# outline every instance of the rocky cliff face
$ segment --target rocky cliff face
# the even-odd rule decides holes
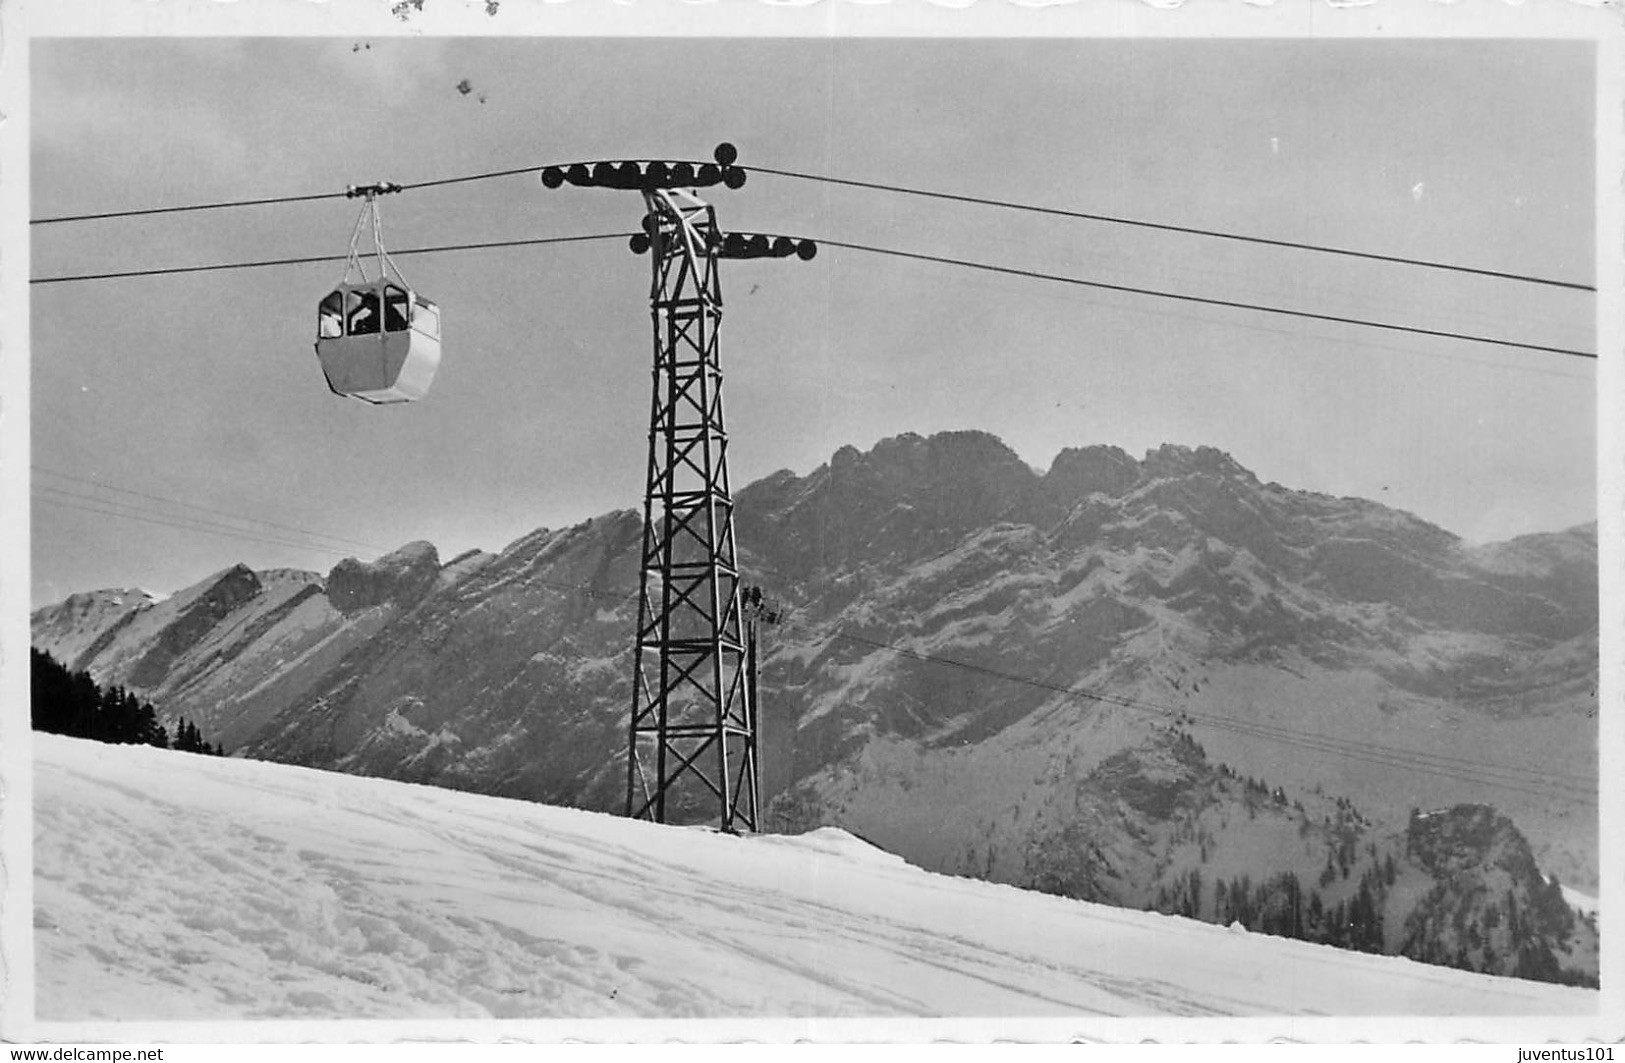
[[[782,471],[737,493],[743,568],[781,606],[785,621],[764,633],[763,780],[776,824],[836,823],[932,869],[1074,890],[1081,881],[1125,904],[1153,903],[1183,859],[1149,833],[1234,800],[1228,784],[1145,742],[1174,724],[1239,778],[1264,778],[1305,802],[1346,800],[1372,822],[1403,829],[1409,808],[1492,802],[1535,841],[1531,857],[1580,887],[1595,886],[1596,530],[1592,527],[1472,549],[1442,530],[1391,508],[1266,485],[1219,450],[1164,446],[1137,460],[1115,447],[1068,449],[1040,474],[993,437],[971,432],[889,439],[866,452],[846,447],[805,477]],[[623,511],[442,565],[426,543],[371,563],[343,562],[327,575],[228,571],[161,603],[80,597],[34,615],[36,645],[61,648],[100,679],[136,688],[169,716],[185,714],[241,754],[610,810],[622,797],[639,518]],[[1273,844],[1226,828],[1207,849],[1225,868],[1286,869]],[[1275,815],[1255,800],[1251,824]],[[1114,820],[1119,796],[1134,815]]]

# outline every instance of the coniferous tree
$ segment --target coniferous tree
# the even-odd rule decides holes
[[[1289,920],[1288,929],[1288,936],[1301,940],[1305,935],[1304,925],[1302,887],[1295,873],[1289,871],[1282,874],[1282,882],[1286,896]]]
[[[1332,909],[1330,922],[1328,928],[1328,939],[1326,943],[1339,946],[1346,945],[1348,938],[1347,915],[1345,903],[1340,900]]]
[[[1201,909],[1202,883],[1200,872],[1198,868],[1192,867],[1185,880],[1183,893],[1176,910],[1181,915],[1192,918],[1199,918]]]
[[[98,694],[94,683],[86,672],[79,672],[72,675],[70,697],[73,705],[76,731],[70,732],[80,737],[98,738]]]
[[[39,731],[120,744],[145,744],[163,748],[171,748],[170,733],[159,724],[153,706],[122,686],[99,687],[86,671],[72,672],[46,652],[32,648],[30,659],[30,697],[31,727]],[[196,726],[182,719],[176,726],[174,748],[223,756],[223,746],[206,742]]]

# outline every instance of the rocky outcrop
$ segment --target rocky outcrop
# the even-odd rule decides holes
[[[1057,454],[1044,478],[1045,490],[1056,500],[1076,502],[1094,494],[1101,494],[1111,498],[1122,497],[1140,478],[1140,464],[1118,447],[1094,446],[1085,448],[1066,448]]]
[[[387,603],[406,606],[413,604],[434,586],[440,567],[437,550],[431,543],[419,541],[408,544],[370,563],[351,558],[340,561],[330,572],[326,581],[327,599],[342,613],[349,614]]]

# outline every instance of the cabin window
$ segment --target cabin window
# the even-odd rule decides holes
[[[346,330],[348,335],[365,335],[378,333],[380,325],[379,298],[377,292],[369,290],[361,290],[348,292],[347,326]]]
[[[319,321],[318,332],[319,338],[335,338],[343,335],[343,293],[335,291],[322,300],[319,306]]]
[[[392,332],[405,331],[409,326],[409,297],[407,291],[391,285],[384,288],[384,331]]]
[[[412,309],[414,327],[425,334],[434,338],[439,338],[440,320],[438,308],[433,304],[418,299]]]

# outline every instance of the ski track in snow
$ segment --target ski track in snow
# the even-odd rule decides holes
[[[190,1019],[929,1016],[1507,1015],[1595,1013],[1596,992],[1497,978],[1227,930],[1188,920],[1094,905],[922,871],[839,830],[748,838],[307,769],[36,735],[35,864],[36,1017],[42,1021]]]

